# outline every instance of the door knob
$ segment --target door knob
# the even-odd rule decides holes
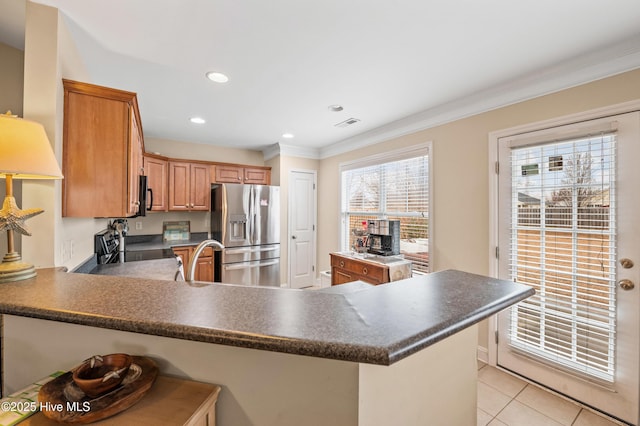
[[[628,290],[632,290],[635,286],[633,282],[631,280],[627,279],[621,279],[623,280],[619,280],[618,283],[622,289],[628,291]]]
[[[294,235],[292,235],[292,239],[296,239],[297,237]]]
[[[624,258],[620,260],[620,263],[623,268],[628,269],[632,268],[634,265],[633,261],[629,259],[625,258]]]

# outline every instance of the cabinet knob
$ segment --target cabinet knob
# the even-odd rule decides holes
[[[364,267],[363,270],[363,274],[366,275],[368,274],[368,270],[367,267]]]
[[[343,268],[345,264],[344,261],[341,260],[339,263],[340,267]]]

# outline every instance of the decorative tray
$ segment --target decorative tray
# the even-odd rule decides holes
[[[73,371],[69,371],[43,385],[38,394],[38,398],[40,410],[46,417],[59,422],[82,424],[90,423],[107,418],[123,411],[135,404],[150,390],[158,374],[158,368],[155,362],[150,358],[138,356],[133,356],[133,362],[126,376],[120,385],[114,389],[96,398],[89,398],[75,383],[72,377]]]

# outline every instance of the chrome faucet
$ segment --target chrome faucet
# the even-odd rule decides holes
[[[185,281],[189,282],[193,280],[195,273],[195,268],[199,257],[202,252],[206,247],[211,246],[215,246],[217,250],[222,250],[226,247],[217,240],[208,239],[203,241],[198,245],[190,258],[188,265],[186,274]]]

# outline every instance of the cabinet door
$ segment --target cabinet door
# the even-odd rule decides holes
[[[147,199],[152,211],[168,211],[168,193],[167,188],[168,178],[167,174],[168,168],[168,164],[167,160],[160,159],[152,157],[144,156],[144,168],[148,181],[148,187],[152,192],[152,199]]]
[[[65,90],[65,102],[63,152],[63,183],[62,217],[123,217],[128,215],[129,207],[129,185],[127,175],[129,123],[128,106],[126,102]]]
[[[210,165],[194,163],[190,167],[190,184],[189,209],[195,211],[208,211],[210,208],[210,193],[211,189],[210,178]]]
[[[62,216],[90,218],[103,217],[125,217],[135,215],[138,209],[139,178],[144,147],[135,93],[63,79],[64,93],[63,162]]]
[[[185,211],[189,210],[190,180],[190,164],[186,162],[177,162],[169,161],[169,211]]]
[[[185,272],[190,258],[190,254],[191,248],[189,247],[174,247],[173,250],[174,254],[180,257],[183,263],[183,266],[185,270]]]
[[[214,273],[213,257],[206,257],[202,256],[198,258],[195,271],[195,280],[200,281],[204,281],[213,282]]]
[[[333,268],[331,276],[332,276],[332,285],[337,285],[355,281],[358,279],[349,274],[344,271],[337,268]]]
[[[235,166],[227,165],[215,165],[215,181],[218,183],[242,183],[243,179],[244,168]]]
[[[257,168],[244,168],[244,174],[243,179],[244,183],[253,184],[270,185],[270,171],[268,170]]]

